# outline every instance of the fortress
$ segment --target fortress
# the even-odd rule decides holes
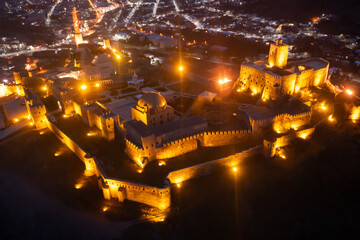
[[[85,141],[64,126],[69,123],[53,121],[54,117],[47,114],[45,106],[31,89],[26,89],[26,105],[37,131],[48,127],[58,139],[74,152],[85,165],[85,176],[96,176],[101,191],[105,199],[115,199],[120,202],[127,200],[142,203],[162,209],[171,207],[171,184],[180,184],[184,181],[205,175],[222,167],[235,167],[245,160],[261,154],[268,158],[276,156],[284,157],[283,148],[290,144],[293,139],[298,138],[306,139],[314,132],[314,128],[310,126],[313,109],[296,98],[289,98],[283,95],[296,95],[302,91],[307,91],[313,86],[321,86],[326,81],[329,63],[322,59],[310,59],[292,62],[287,62],[288,46],[280,41],[271,44],[268,62],[245,63],[241,65],[240,76],[233,87],[235,91],[250,91],[254,94],[259,94],[264,101],[270,100],[269,106],[234,103],[234,109],[231,113],[238,121],[232,130],[222,131],[213,131],[211,123],[198,114],[183,118],[175,114],[176,104],[171,107],[159,91],[144,91],[115,100],[108,104],[78,98],[70,85],[75,82],[58,82],[63,84],[58,87],[52,84],[52,94],[65,118],[77,114],[83,123],[77,121],[79,128],[78,135],[84,136],[90,128],[95,127],[100,130],[102,138],[114,142],[111,144],[98,139],[87,147],[87,141],[95,141],[90,139]],[[153,161],[174,158],[202,148],[231,145],[244,142],[232,155],[224,151],[217,160],[213,155],[203,160],[196,158],[191,162],[173,164],[167,161],[172,170],[152,182],[144,177],[148,176],[155,178],[151,169],[157,166],[152,165],[145,169],[146,174],[140,175],[147,164]],[[115,153],[109,162],[104,152]],[[103,145],[93,151],[95,142]],[[118,154],[123,150],[128,157]],[[129,164],[129,158],[137,164]],[[107,143],[110,147],[116,145],[115,148],[107,148]],[[100,153],[96,152],[100,149],[105,149]],[[121,143],[125,145],[121,150]],[[206,95],[211,99],[215,97]],[[78,141],[85,146],[80,146]]]
[[[283,43],[282,40],[277,40],[275,44],[271,44],[267,63],[260,61],[252,63],[242,63],[240,69],[240,75],[237,81],[235,82],[234,87],[238,92],[250,90],[253,95],[259,94],[263,101],[273,100],[285,94],[294,95],[298,94],[302,91],[307,91],[311,86],[322,86],[328,77],[329,62],[320,58],[313,58],[297,61],[287,62],[289,46]]]

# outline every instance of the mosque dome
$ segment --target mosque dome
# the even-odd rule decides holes
[[[155,93],[146,93],[139,99],[138,104],[138,106],[143,107],[147,106],[149,109],[152,108],[161,108],[165,106],[167,104],[165,99],[164,98],[164,97],[159,94]]]

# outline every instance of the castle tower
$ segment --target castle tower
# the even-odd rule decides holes
[[[111,46],[110,39],[104,39],[103,42],[103,48],[106,49],[111,49]]]
[[[111,113],[106,113],[101,116],[101,127],[102,137],[108,140],[109,141],[113,141],[115,138],[115,120]]]
[[[34,123],[37,130],[41,130],[42,129],[47,128],[47,124],[46,111],[45,105],[43,104],[39,101],[36,103],[33,102],[33,99],[26,98],[25,101],[28,112],[28,113],[31,117],[33,122]]]
[[[22,82],[21,81],[21,77],[20,72],[16,72],[14,71],[13,73],[15,84],[21,84]]]
[[[281,68],[286,66],[287,64],[288,52],[289,46],[283,43],[282,40],[277,40],[275,44],[271,44],[269,53],[268,62],[269,67],[273,67],[275,66]]]

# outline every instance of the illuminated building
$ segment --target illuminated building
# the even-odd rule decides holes
[[[172,121],[174,116],[174,109],[170,106],[167,105],[165,98],[158,93],[145,93],[140,99],[136,107],[132,109],[132,116],[134,120],[142,121],[146,125],[150,126],[154,126]]]
[[[138,102],[135,108],[132,108],[132,112],[133,120],[127,121],[124,125],[126,136],[126,147],[125,151],[139,166],[144,167],[148,162],[157,158],[161,158],[181,155],[187,152],[197,149],[199,145],[197,141],[193,136],[201,134],[205,132],[207,128],[207,122],[201,116],[195,116],[183,119],[172,121],[174,114],[173,108],[167,105],[166,101],[159,93],[146,93]],[[169,148],[164,148],[164,145],[177,140],[186,140],[186,143],[174,143],[173,149]]]
[[[265,101],[271,99],[276,99],[280,96],[285,94],[294,95],[308,89],[313,86],[322,86],[328,77],[329,62],[320,58],[313,58],[296,61],[287,62],[287,57],[288,45],[283,44],[281,41],[277,41],[277,43],[270,46],[268,64],[264,62],[260,61],[252,63],[242,63],[240,70],[240,75],[234,86],[235,91],[245,91],[250,90],[253,96],[258,94]]]

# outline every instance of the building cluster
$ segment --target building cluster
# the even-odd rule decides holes
[[[235,87],[237,91],[245,91],[250,90],[253,95],[259,94],[263,101],[279,99],[278,98],[282,95],[286,94],[293,95],[308,91],[311,87],[315,86],[315,87],[323,85],[328,78],[329,62],[320,58],[314,58],[297,61],[288,62],[288,45],[284,44],[280,39],[275,44],[271,44],[267,63],[262,61],[251,63],[245,63],[241,64],[240,75],[236,83]]]

